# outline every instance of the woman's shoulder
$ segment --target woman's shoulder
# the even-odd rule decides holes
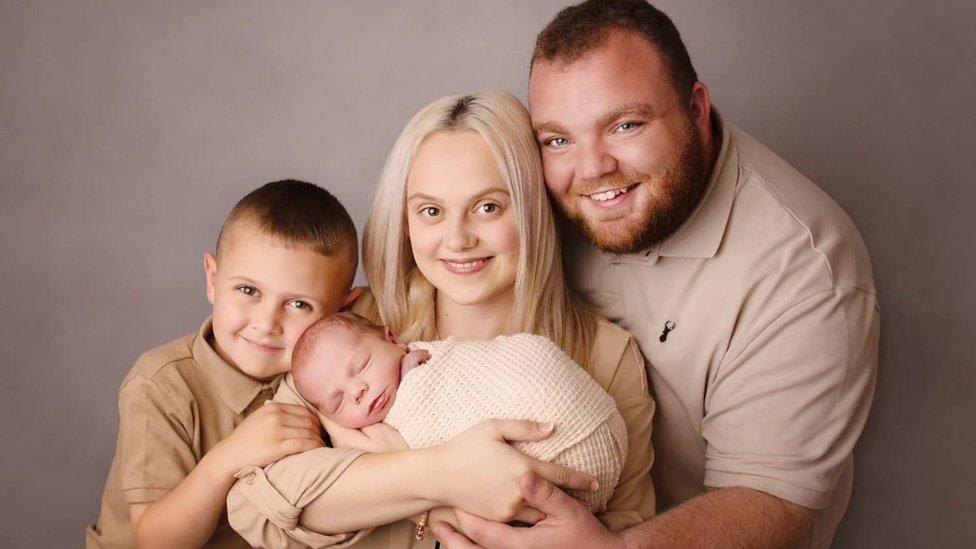
[[[647,387],[644,361],[636,341],[631,334],[619,326],[603,318],[597,318],[590,361],[590,374],[603,386],[607,388],[624,383],[637,382],[640,386]]]

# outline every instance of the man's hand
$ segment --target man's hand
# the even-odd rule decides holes
[[[248,465],[263,467],[286,456],[323,446],[323,442],[320,436],[319,422],[314,413],[304,406],[271,402],[270,401],[249,416],[226,438],[217,444],[207,455],[216,463],[219,471],[229,477],[234,475],[241,468]]]
[[[407,445],[398,431],[384,423],[378,423],[359,429],[353,429],[342,426],[322,416],[322,423],[330,437],[333,447],[340,448],[355,448],[371,453],[377,453],[390,452],[409,449]]]
[[[557,488],[549,482],[530,472],[523,476],[521,483],[522,494],[527,504],[546,515],[544,519],[527,528],[513,527],[503,523],[495,522],[458,510],[456,516],[460,533],[446,523],[435,523],[433,530],[447,548],[454,549],[467,549],[482,547],[490,549],[517,548],[605,548],[624,547],[621,537],[611,533],[593,516],[585,505]]]
[[[521,480],[525,474],[531,472],[560,486],[582,490],[596,490],[597,482],[588,475],[562,466],[532,458],[510,446],[508,441],[534,441],[546,439],[553,431],[553,426],[529,421],[491,419],[474,426],[435,449],[443,457],[438,470],[435,500],[458,509],[463,509],[494,521],[505,522],[529,516],[522,493]]]

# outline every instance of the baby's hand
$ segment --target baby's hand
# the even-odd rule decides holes
[[[415,349],[406,354],[401,361],[401,379],[411,370],[427,362],[431,356],[428,351],[421,349]]]
[[[344,427],[326,418],[322,418],[322,422],[332,441],[333,446],[337,448],[356,448],[372,453],[382,453],[408,449],[407,445],[397,430],[382,422],[367,426],[360,430]]]

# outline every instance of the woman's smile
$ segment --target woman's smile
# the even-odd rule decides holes
[[[440,260],[445,269],[454,274],[463,275],[467,275],[477,273],[481,271],[488,266],[493,256],[482,257],[462,260],[444,259]]]

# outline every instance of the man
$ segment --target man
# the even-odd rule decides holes
[[[555,203],[590,244],[575,245],[569,256],[577,289],[606,315],[633,333],[645,354],[658,405],[654,442],[657,459],[653,472],[661,515],[621,533],[611,534],[572,498],[533,476],[523,480],[525,500],[549,516],[533,527],[516,529],[458,512],[463,537],[443,524],[434,526],[449,547],[543,547],[828,546],[849,500],[852,482],[852,449],[865,423],[875,385],[880,316],[869,260],[856,227],[830,198],[753,138],[724,121],[712,107],[708,89],[698,80],[677,30],[667,16],[640,0],[589,1],[562,11],[538,36],[529,88],[530,108],[542,154],[547,186]]]

